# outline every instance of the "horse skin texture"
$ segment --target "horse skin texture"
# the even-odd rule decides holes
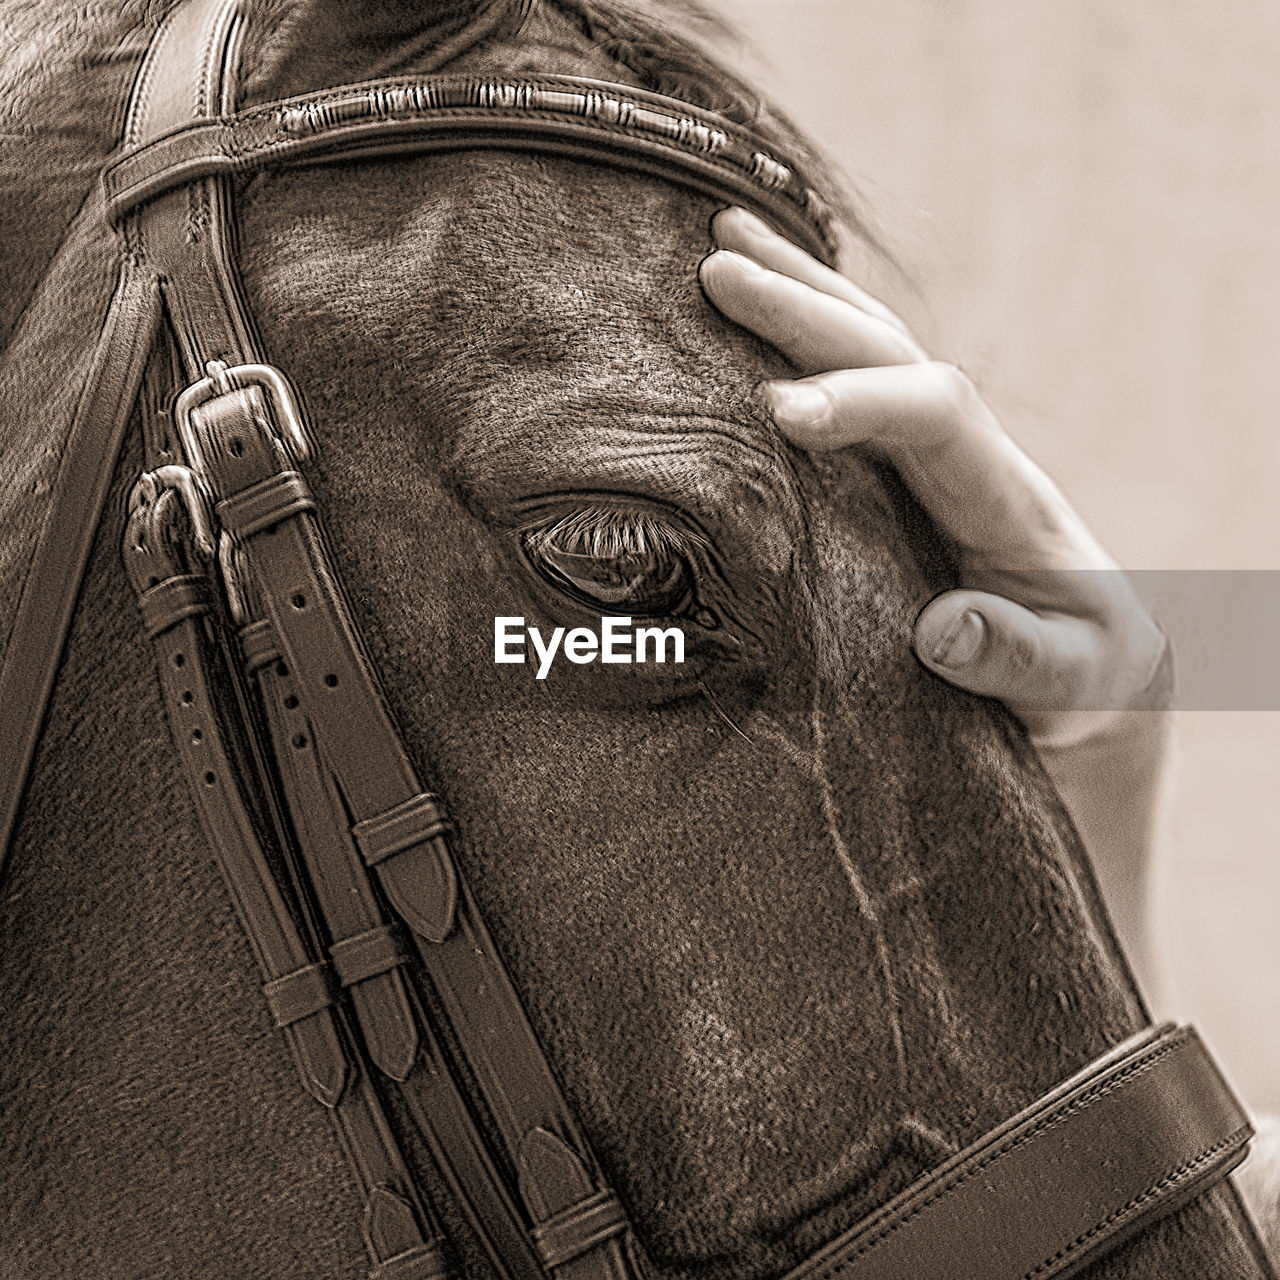
[[[716,202],[655,177],[582,161],[478,151],[259,173],[236,186],[242,283],[266,350],[301,391],[320,445],[309,472],[351,600],[413,757],[458,821],[458,856],[544,1047],[661,1280],[757,1280],[782,1274],[917,1178],[1148,1021],[1074,831],[1019,725],[996,704],[950,689],[916,664],[908,642],[917,610],[954,579],[944,545],[893,475],[865,456],[812,459],[779,440],[754,389],[786,362],[712,309],[695,281]],[[135,430],[119,464],[34,765],[0,909],[0,1274],[5,1280],[358,1277],[368,1272],[354,1185],[322,1109],[305,1095],[260,999],[258,975],[172,754],[153,661],[118,556],[126,496],[143,463]],[[96,175],[119,141],[127,92],[164,3],[2,0],[0,186],[0,640],[6,637],[122,250],[103,217]],[[611,0],[492,5],[426,0],[261,0],[249,6],[241,106],[399,70],[438,69],[442,47],[449,72],[578,74],[662,88],[665,64],[686,94],[700,64],[676,56],[678,18]],[[682,666],[496,665],[494,617],[522,616],[545,633],[589,622],[584,609],[530,571],[519,542],[531,519],[600,510],[660,517],[685,538],[706,626],[688,620]],[[1236,1280],[1267,1275],[1232,1186],[1224,1182],[1087,1269],[1090,1280]],[[469,1280],[492,1274],[419,1150],[409,1147]]]

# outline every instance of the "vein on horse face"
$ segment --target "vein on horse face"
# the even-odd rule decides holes
[[[839,827],[834,796],[823,754],[825,739],[816,691],[808,719],[811,737],[810,745],[798,744],[772,721],[751,722],[753,736],[769,736],[788,757],[807,771],[819,787],[823,819],[828,839],[852,891],[859,910],[872,936],[881,973],[885,998],[885,1014],[889,1022],[902,1090],[907,1088],[907,1070],[905,1041],[900,1018],[900,1002],[887,941],[873,898],[855,863]]]
[[[828,834],[841,866],[853,890],[861,911],[873,934],[885,989],[886,1011],[890,1022],[902,1089],[907,1087],[906,1051],[900,1016],[900,1003],[887,942],[874,902],[852,859],[849,849],[839,829],[834,798],[823,750],[825,736],[818,704],[816,684],[810,718],[813,746],[812,756],[814,777],[821,789],[822,811]]]

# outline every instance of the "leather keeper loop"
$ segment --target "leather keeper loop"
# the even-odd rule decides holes
[[[225,498],[216,505],[216,513],[222,528],[238,541],[246,540],[297,514],[315,509],[315,503],[305,479],[297,471],[284,471]]]
[[[242,655],[247,671],[252,674],[280,659],[283,655],[274,626],[270,619],[260,619],[241,628],[239,634]]]
[[[348,987],[386,972],[408,961],[409,956],[400,931],[395,925],[383,925],[337,942],[329,950],[333,968],[342,987]]]
[[[366,865],[372,867],[395,855],[451,830],[451,825],[440,809],[435,796],[429,793],[421,793],[382,814],[356,824],[352,832]]]
[[[439,1245],[432,1243],[414,1247],[383,1262],[369,1272],[368,1280],[445,1280],[449,1273],[447,1262]]]
[[[209,612],[214,604],[208,580],[204,575],[182,575],[167,579],[143,592],[138,599],[147,636],[153,639],[184,619]]]
[[[282,1029],[333,1005],[333,1000],[328,965],[311,964],[264,984],[262,990],[277,1026]]]
[[[532,1233],[541,1259],[548,1270],[564,1265],[611,1237],[627,1229],[628,1219],[616,1195],[607,1190],[599,1192],[553,1216],[545,1222],[534,1226]]]

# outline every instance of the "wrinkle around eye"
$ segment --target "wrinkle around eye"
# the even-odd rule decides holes
[[[521,506],[534,499],[608,494],[651,501],[686,513],[724,557],[741,563],[746,573],[766,579],[788,574],[795,563],[796,548],[807,539],[808,523],[799,495],[800,487],[785,441],[759,427],[690,414],[630,416],[627,424],[553,420],[539,430],[521,434],[469,432],[458,443],[454,458],[455,483],[473,509],[490,523],[508,527],[522,523]]]

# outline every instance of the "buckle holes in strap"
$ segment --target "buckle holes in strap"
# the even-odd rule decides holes
[[[194,696],[191,690],[184,690],[181,695],[181,700],[184,705],[191,705],[194,700]]]
[[[284,697],[283,704],[285,708],[291,710],[296,709],[299,705],[299,700],[297,696],[291,694]]]
[[[175,667],[180,668],[185,664],[185,655],[180,652],[174,654],[172,661]]]
[[[290,598],[290,602],[293,607],[298,610],[304,610],[307,606],[307,598],[302,592],[296,592]]]
[[[300,750],[306,748],[308,744],[308,739],[306,734],[302,733],[297,733],[292,739],[292,744],[295,748]]]
[[[330,688],[336,688],[340,682],[337,674],[329,673],[324,676],[324,684]]]
[[[206,771],[203,777],[204,783],[208,786],[213,786],[216,782],[216,775],[211,771]]]
[[[201,743],[203,736],[201,728],[196,728],[191,731],[190,739],[193,744],[197,744]]]

